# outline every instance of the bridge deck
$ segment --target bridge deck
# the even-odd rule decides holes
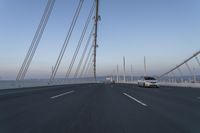
[[[8,90],[0,91],[0,132],[3,133],[83,133],[134,133],[132,132],[141,133],[200,133],[200,89],[194,88],[171,88],[167,87],[157,88],[138,88],[137,86],[121,84],[117,84],[113,85],[109,84],[86,84],[82,85],[72,85],[32,89]]]

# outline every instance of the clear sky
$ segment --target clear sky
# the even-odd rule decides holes
[[[176,65],[200,49],[200,0],[100,0],[100,11],[101,19],[99,27],[98,42],[99,47],[97,53],[97,69],[98,75],[106,75],[110,74],[116,69],[116,65],[119,64],[120,69],[122,72],[122,59],[125,55],[127,64],[127,74],[130,70],[130,65],[133,64],[135,75],[143,75],[143,59],[145,55],[147,59],[147,70],[149,75],[159,75]],[[13,79],[16,77],[25,55],[29,47],[45,7],[47,0],[0,0],[0,76],[4,79]],[[55,62],[68,30],[75,8],[77,5],[79,0],[56,0],[53,12],[48,23],[42,39],[37,50],[27,76],[29,78],[48,78],[51,71],[51,67],[55,64]],[[93,0],[85,0],[81,14],[69,45],[59,71],[59,76],[63,76],[65,73],[71,59],[71,57],[76,46],[89,10]],[[199,69],[195,62],[191,62],[195,67]]]

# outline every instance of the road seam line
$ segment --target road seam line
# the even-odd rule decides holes
[[[142,102],[131,96],[126,93],[123,93],[123,94],[131,99],[144,106],[148,106],[148,105]]]
[[[68,92],[67,92],[57,95],[51,97],[51,99],[54,99],[65,95],[75,92],[73,90]]]
[[[13,92],[9,92],[0,94],[0,96],[8,95],[17,94],[30,92],[33,90],[27,90],[25,91],[21,91]]]

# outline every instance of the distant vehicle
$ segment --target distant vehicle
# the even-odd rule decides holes
[[[145,76],[144,78],[143,76],[141,80],[138,80],[138,86],[141,87],[157,87],[158,89],[159,86],[158,81],[153,77]]]
[[[113,84],[115,83],[115,79],[114,81],[112,77],[106,77],[105,83],[108,84],[114,83]]]

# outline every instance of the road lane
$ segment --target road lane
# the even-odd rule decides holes
[[[115,84],[84,84],[86,85],[64,86],[51,89],[39,90],[21,94],[19,93],[0,97],[0,132],[5,133],[82,133],[131,133],[135,132],[144,133],[199,133],[200,129],[199,125],[200,121],[200,104],[198,99],[193,97],[197,95],[184,89],[184,93],[179,91],[182,89],[172,88],[161,88],[157,89],[145,88],[139,88],[133,85]],[[136,101],[137,100],[149,106],[143,106]],[[199,93],[198,89],[193,91]],[[55,96],[55,100],[50,99]]]
[[[49,94],[48,91],[46,93],[38,94],[33,95],[36,97],[32,102],[30,98],[28,101],[26,101],[27,97],[22,97],[23,101],[28,103],[23,106],[18,107],[18,103],[15,107],[0,110],[2,116],[7,116],[3,118],[0,118],[0,131],[4,130],[4,131],[9,133],[16,132],[24,133],[31,132],[43,132],[43,130],[51,129],[51,127],[54,127],[57,129],[56,125],[58,121],[68,121],[68,119],[74,120],[70,117],[74,116],[72,114],[78,111],[77,107],[79,107],[84,98],[88,96],[91,92],[92,91],[89,85],[79,85],[78,88],[73,89],[80,92],[78,96],[76,94],[75,96],[69,95],[66,97],[60,98],[56,100],[53,101],[49,98],[52,93]],[[18,98],[16,99],[11,101],[7,101],[8,104],[12,104],[13,106],[13,102],[18,100]],[[51,123],[55,123],[52,126],[51,125]],[[58,95],[58,92],[54,93]],[[20,99],[20,104],[22,100],[22,99]],[[65,127],[64,125],[61,126]],[[34,102],[34,104],[31,103]],[[82,90],[85,89],[87,90]],[[65,124],[67,123],[62,123]]]
[[[27,109],[37,107],[37,105],[42,103],[49,102],[49,98],[52,96],[62,93],[66,92],[67,91],[71,91],[71,89],[77,89],[79,90],[84,89],[88,87],[87,83],[86,85],[70,85],[53,87],[49,87],[49,89],[45,88],[35,88],[37,89],[27,88],[31,90],[29,91],[28,91],[20,93],[22,91],[20,90],[14,90],[15,93],[14,93],[7,95],[8,94],[0,96],[0,120],[3,120],[10,117],[15,116],[27,110]]]
[[[134,97],[129,95],[130,94],[124,93],[123,94],[135,101],[144,106],[148,106],[148,105],[135,98]]]
[[[130,102],[130,100],[121,92],[124,92],[124,86],[115,86],[113,87],[115,91],[112,92],[115,93],[116,98],[115,99],[116,103],[117,101],[117,106],[118,114],[120,117],[123,124],[124,128],[127,133],[135,132],[144,133],[148,132],[149,133],[161,133],[159,132],[166,133],[170,133],[168,132],[177,133],[186,133],[185,129],[184,129],[178,125],[170,119],[164,116],[160,115],[160,113],[153,111],[152,111],[151,107],[152,107],[149,102],[147,103],[147,102],[144,98],[140,97],[138,97],[137,93],[135,94],[128,92],[126,92],[132,96],[136,97],[144,102],[148,104],[148,107],[144,107],[139,104],[135,102]]]
[[[166,88],[162,88],[162,87],[157,90],[154,88],[138,88],[135,86],[127,86],[125,90],[130,94],[137,96],[137,98],[142,99],[147,103],[152,111],[170,120],[175,124],[186,132],[197,133],[195,132],[200,132],[199,124],[200,122],[200,104],[193,96],[191,92],[190,88],[183,88],[184,90],[184,94],[181,90],[181,88],[174,88],[174,92],[170,88],[170,93],[166,92]],[[121,87],[120,91],[124,91],[123,87]],[[196,90],[198,94],[200,90]],[[180,91],[177,91],[176,89],[180,90]]]
[[[56,95],[51,97],[51,99],[54,99],[68,94],[74,93],[73,89],[72,91],[70,91]]]

